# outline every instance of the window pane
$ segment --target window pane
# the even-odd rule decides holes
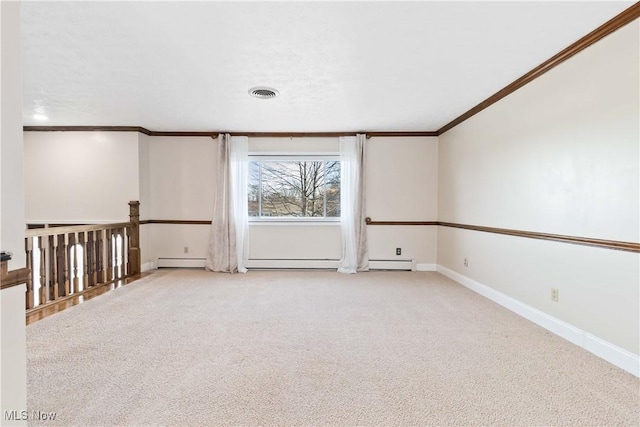
[[[301,193],[301,187],[297,177],[294,162],[262,162],[262,196],[261,200],[262,206],[262,216],[274,216],[278,217],[289,216],[300,217],[302,212],[301,206],[302,202]]]
[[[340,217],[340,161],[333,161],[331,162],[326,162],[326,216],[329,217]]]
[[[248,205],[249,216],[254,217],[331,217],[340,217],[340,163],[336,161],[276,161],[263,160],[251,162],[249,172]]]
[[[259,162],[249,162],[248,197],[248,217],[259,217],[259,196],[260,174]]]

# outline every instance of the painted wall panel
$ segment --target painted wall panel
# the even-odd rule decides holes
[[[553,316],[636,354],[639,349],[638,339],[640,332],[638,318],[640,299],[640,259],[637,254],[590,247],[449,228],[440,226],[438,241],[438,263]],[[551,288],[559,289],[558,303],[551,300]],[[468,261],[468,268],[462,264],[465,257]]]
[[[213,197],[212,188],[214,187],[215,173],[213,169],[215,152],[214,140],[207,137],[150,137],[149,148],[150,194],[150,201],[149,218],[144,219],[177,219],[204,220],[211,219],[213,204]]]
[[[13,259],[7,264],[10,270],[24,268],[26,259],[24,250],[25,212],[24,206],[25,200],[23,170],[22,99],[22,76],[20,46],[20,2],[0,2],[0,61],[1,65],[0,82],[0,181],[1,191],[0,216],[0,241],[1,249],[13,252]],[[2,426],[17,425],[27,425],[26,421],[9,420],[4,417],[5,411],[21,411],[27,409],[26,355],[25,300],[25,284],[2,290],[0,294],[0,346],[2,350],[0,354],[0,413]]]
[[[149,218],[151,207],[151,190],[150,151],[150,137],[142,133],[138,133],[138,157],[139,161],[138,165],[139,185],[140,216],[143,220]]]
[[[439,151],[439,221],[445,221],[598,238],[638,242],[640,226],[640,118],[639,98],[640,28],[637,21],[616,32],[499,102],[441,136]],[[438,264],[471,278],[636,354],[639,350],[639,254],[630,253],[439,227],[438,238]],[[560,302],[551,302],[551,287],[559,288]],[[463,258],[468,258],[469,267],[463,267]]]
[[[113,222],[128,220],[129,209],[128,202],[132,200],[138,200],[140,196],[140,188],[138,134],[133,132],[24,132],[24,164],[26,215],[27,222],[70,222],[74,223]]]
[[[14,257],[9,263],[9,269],[23,268],[25,264],[24,243],[24,225],[25,205],[23,170],[23,160],[24,154],[22,128],[22,73],[19,37],[20,33],[20,2],[2,2],[3,9],[1,31],[1,49],[2,71],[0,75],[0,117],[1,121],[0,132],[1,143],[0,160],[0,177],[2,200],[0,212],[0,239],[3,250],[8,250],[14,253]]]
[[[139,173],[139,186],[140,220],[148,219],[151,209],[151,182],[149,142],[150,137],[144,134],[138,133],[138,142],[139,164],[138,175]],[[150,227],[146,225],[141,225],[139,232],[141,255],[141,264],[147,264],[155,262],[152,248],[150,242]]]
[[[268,224],[264,225],[250,225],[250,259],[339,259],[341,254],[340,224],[332,225],[325,224],[317,225],[306,225],[302,224],[290,225]]]
[[[186,225],[164,224],[146,224],[141,227],[147,230],[148,235],[149,249],[153,254],[153,262],[159,258],[205,258],[206,256],[211,226],[207,225]],[[188,248],[186,254],[184,247]]]
[[[367,181],[367,215],[376,221],[433,221],[437,220],[438,162],[438,137],[386,138],[372,138],[367,141],[367,168],[366,173]]]
[[[264,138],[249,138],[249,151],[252,153],[331,153],[335,154],[339,152],[339,138],[316,137],[314,138],[280,138],[266,137]]]
[[[366,198],[366,214],[375,221],[437,221],[438,161],[438,137],[417,137],[395,138],[370,138],[367,143]],[[395,260],[400,259],[414,259],[417,263],[435,264],[437,249],[437,227],[429,226],[385,226],[377,225],[368,227],[369,254],[371,259]],[[402,248],[401,256],[396,255],[395,248]]]
[[[640,185],[638,163],[640,152],[638,119],[640,115],[639,102],[638,25],[637,21],[589,48],[533,82],[441,136],[439,206],[440,220],[447,221],[616,240],[638,241],[640,237],[638,215]]]
[[[368,226],[369,255],[371,259],[380,260],[416,260],[416,263],[423,264],[435,264],[437,257],[437,226]],[[396,255],[396,248],[401,248],[401,255]]]

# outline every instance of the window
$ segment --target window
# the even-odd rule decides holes
[[[340,163],[337,156],[251,156],[249,166],[248,203],[248,211],[250,219],[265,219],[269,218],[284,219],[338,219],[340,215]]]

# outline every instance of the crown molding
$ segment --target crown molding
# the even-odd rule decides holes
[[[531,82],[575,55],[590,46],[614,32],[632,22],[640,17],[640,2],[638,2],[602,25],[524,75],[478,104],[442,127],[437,131],[437,135],[441,135],[485,109]]]
[[[217,131],[153,131],[140,126],[24,126],[23,131],[44,132],[53,132],[60,131],[71,132],[75,131],[136,132],[151,136],[167,136],[208,137],[217,138],[218,134],[229,133],[233,136],[246,136],[255,138],[268,137],[329,137],[352,136],[358,133],[365,133],[368,137],[432,137],[441,135],[531,82],[590,46],[640,17],[640,2],[639,1],[560,52],[462,114],[437,130],[425,131],[331,132],[239,132]]]
[[[138,126],[24,126],[22,131],[29,132],[91,132],[95,131],[104,132],[138,132],[150,136],[169,136],[192,137],[208,137],[217,138],[219,134],[229,133],[232,136],[245,136],[255,138],[280,138],[284,137],[289,138],[337,137],[346,136],[354,136],[359,133],[367,134],[367,138],[376,137],[433,137],[438,135],[436,131],[384,131],[368,132],[364,131],[360,132],[237,132],[215,131],[157,131],[151,130]]]

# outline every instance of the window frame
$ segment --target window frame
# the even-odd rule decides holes
[[[329,152],[318,152],[290,153],[284,154],[280,152],[276,153],[270,152],[249,152],[248,157],[248,162],[265,161],[281,162],[290,161],[321,161],[325,162],[334,161],[340,162],[340,175],[342,179],[342,164],[339,153]],[[341,217],[277,217],[255,216],[248,216],[249,223],[263,223],[261,224],[285,223],[294,224],[292,223],[308,224],[312,223],[316,224],[321,223],[335,224],[340,222]],[[258,196],[259,203],[261,203],[261,190]],[[325,211],[326,209],[326,197],[325,199]],[[260,180],[260,188],[262,183]]]

